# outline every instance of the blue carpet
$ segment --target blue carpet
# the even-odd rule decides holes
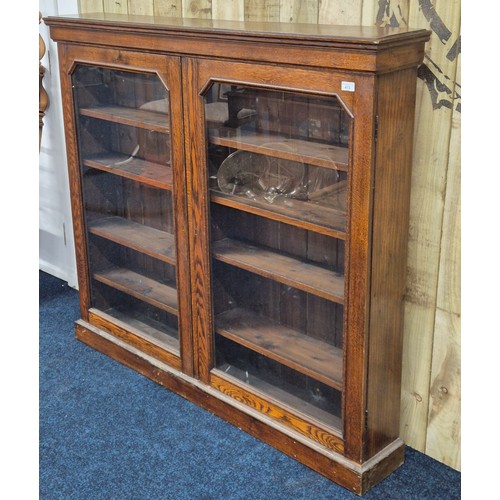
[[[41,271],[40,276],[40,499],[176,499],[264,499],[309,500],[358,498],[315,472],[213,415],[74,339],[74,322],[79,316],[78,294],[61,281]],[[414,450],[407,449],[405,464],[362,498],[371,499],[459,499],[461,474]]]

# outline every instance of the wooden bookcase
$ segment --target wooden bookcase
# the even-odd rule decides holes
[[[82,316],[76,323],[77,338],[236,425],[360,495],[403,463],[404,445],[399,436],[399,418],[402,332],[416,75],[430,33],[424,30],[231,22],[91,14],[45,19],[58,45]]]

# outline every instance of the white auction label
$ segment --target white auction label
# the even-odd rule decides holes
[[[354,92],[355,90],[355,84],[354,82],[342,81],[341,84],[341,89],[344,91]]]

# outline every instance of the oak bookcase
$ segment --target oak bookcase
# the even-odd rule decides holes
[[[403,463],[404,445],[399,436],[403,298],[405,285],[412,146],[417,69],[422,60],[429,31],[367,27],[246,23],[99,14],[44,19],[58,44],[82,318],[76,322],[77,338],[245,430],[360,495]]]

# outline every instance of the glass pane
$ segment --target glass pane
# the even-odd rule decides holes
[[[171,172],[170,163],[169,105],[168,92],[156,75],[82,65],[75,69],[73,79],[88,248],[90,268],[92,306],[115,319],[125,323],[128,328],[154,343],[178,352],[176,264]]]
[[[344,264],[346,228],[346,198],[349,164],[349,141],[351,118],[335,97],[316,96],[215,83],[205,97],[205,113],[208,142],[213,302],[215,322],[215,368],[285,407],[340,430],[343,387],[343,330]]]
[[[335,236],[345,231],[347,174],[349,159],[349,139],[351,119],[335,97],[314,96],[218,84],[214,84],[206,97],[205,110],[209,141],[210,186],[214,200],[220,203],[245,205],[247,211],[267,211],[271,217],[281,216],[291,223],[317,225],[326,233]]]
[[[341,429],[341,392],[334,389],[310,377],[305,376],[267,357],[257,353],[225,338],[218,338],[216,367],[223,373],[268,396],[285,406],[296,410],[307,418],[312,418],[321,423],[337,429]]]

